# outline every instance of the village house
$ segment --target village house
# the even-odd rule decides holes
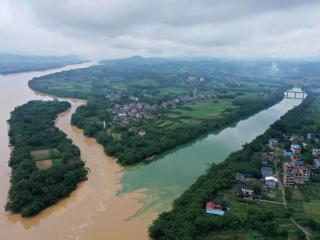
[[[284,136],[283,137],[285,141],[288,141],[291,137],[293,135],[286,133],[282,135]]]
[[[271,167],[267,167],[263,166],[265,167],[261,167],[261,174],[263,178],[270,176],[274,175],[273,174],[273,169]]]
[[[245,181],[245,176],[242,174],[237,172],[235,175],[235,181],[239,183],[244,183]]]
[[[114,116],[113,120],[115,121],[120,125],[124,126],[128,124],[129,122],[127,116],[127,114],[125,113],[118,113],[118,115]]]
[[[278,183],[278,179],[272,176],[267,176],[269,177],[265,177],[265,184],[268,188],[272,188],[272,189],[276,188],[276,187]]]
[[[289,150],[284,150],[283,153],[283,157],[291,157],[292,156],[292,152]]]
[[[292,144],[290,150],[291,148],[291,152],[292,150],[293,155],[300,155],[301,153],[301,146],[298,144]]]
[[[307,133],[307,139],[308,141],[312,141],[315,140],[316,135],[314,134],[316,133]]]
[[[134,96],[130,96],[129,99],[133,101],[138,101],[139,99],[139,98]]]
[[[211,201],[206,203],[206,213],[209,214],[218,215],[222,216],[226,213],[225,212],[229,210],[227,207],[224,207]]]
[[[301,159],[294,159],[296,160],[292,160],[292,164],[295,166],[303,166],[304,165],[304,161]]]
[[[121,93],[117,92],[112,92],[112,93],[105,95],[105,99],[112,101],[116,101],[120,100],[122,96]]]
[[[314,163],[313,167],[317,170],[320,170],[320,159],[314,159]]]
[[[193,76],[189,74],[187,74],[187,83],[192,85],[193,84],[199,84],[204,83],[205,79],[204,77],[199,77]]]
[[[292,162],[293,161],[297,161],[302,160],[302,155],[300,154],[292,154],[290,158]]]
[[[302,136],[296,135],[292,135],[289,139],[290,141],[294,143],[298,143],[304,141],[304,137]]]
[[[314,149],[316,148],[312,149],[312,154],[314,158],[319,158],[320,156],[320,149]]]
[[[241,193],[243,197],[248,198],[253,198],[254,194],[254,190],[252,186],[244,186],[242,187],[241,188]]]
[[[292,186],[298,184],[303,184],[308,181],[310,180],[311,172],[311,171],[310,167],[306,166],[296,166],[292,163],[285,163],[283,166],[283,170],[284,174],[283,178],[283,182],[285,186]]]
[[[274,149],[273,150],[278,147],[278,140],[276,139],[269,139],[269,145],[270,149]]]
[[[245,172],[247,173],[243,173],[243,174],[246,180],[247,179],[253,179],[254,178],[254,174],[250,172]]]
[[[146,132],[145,130],[140,130],[138,133],[139,136],[141,137],[145,136]]]
[[[270,151],[263,153],[263,158],[268,161],[271,161],[275,160],[275,155],[273,151]]]

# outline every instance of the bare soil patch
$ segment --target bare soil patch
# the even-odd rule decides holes
[[[41,161],[36,161],[35,163],[37,168],[41,171],[43,171],[48,169],[52,167],[52,160],[39,160]]]

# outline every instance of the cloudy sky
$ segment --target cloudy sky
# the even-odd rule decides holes
[[[0,52],[8,52],[30,54],[76,54],[91,58],[114,58],[134,55],[151,56],[176,56],[180,57],[201,56],[224,57],[270,57],[291,58],[320,57],[320,0],[0,0]]]

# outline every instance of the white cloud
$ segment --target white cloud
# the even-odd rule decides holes
[[[318,57],[320,53],[320,2],[316,0],[270,0],[266,1],[246,0],[200,0],[196,1],[180,0],[57,0],[53,1],[45,0],[1,0],[0,7],[0,31],[2,32],[0,40],[0,51],[9,51],[44,54],[78,54],[91,57],[110,58],[133,55],[156,56],[191,56],[266,57]]]

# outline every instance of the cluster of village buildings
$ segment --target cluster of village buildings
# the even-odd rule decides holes
[[[283,184],[290,187],[299,185],[304,184],[310,181],[311,173],[314,172],[318,172],[320,169],[320,149],[312,148],[312,155],[314,159],[312,165],[305,163],[302,152],[302,147],[307,147],[307,143],[305,141],[309,143],[313,141],[320,141],[316,138],[314,133],[307,133],[306,137],[298,135],[292,135],[284,134],[284,141],[290,141],[291,145],[290,150],[285,150],[283,153],[283,157],[285,157],[287,161],[282,165],[283,171]]]
[[[156,117],[153,112],[156,110],[156,107],[153,105],[137,102],[131,102],[131,103],[123,105],[116,104],[111,108],[107,109],[108,112],[113,116],[112,120],[117,124],[121,126],[125,126],[129,124],[130,120],[135,119],[144,119],[151,120],[156,118]]]
[[[320,149],[316,148],[312,148],[313,164],[311,165],[306,163],[303,159],[302,147],[307,147],[307,142],[319,142],[314,133],[310,133],[305,136],[284,134],[284,141],[290,141],[290,149],[283,151],[284,164],[282,165],[283,177],[282,181],[284,186],[293,187],[308,183],[312,173],[320,173]],[[242,173],[238,172],[235,175],[235,181],[240,184],[238,195],[245,198],[261,198],[263,192],[267,192],[271,189],[275,189],[279,184],[280,179],[277,178],[273,168],[268,164],[279,159],[276,152],[280,151],[278,139],[269,139],[268,148],[269,150],[263,154],[262,166],[260,170],[263,181],[262,187],[257,191],[251,183],[256,180],[254,174],[249,172]],[[207,202],[206,207],[206,214],[223,215],[229,209],[221,206],[213,202]]]
[[[128,97],[131,101],[130,103],[122,105],[116,104],[112,107],[106,110],[113,116],[113,122],[121,126],[127,126],[131,120],[138,119],[142,119],[151,120],[156,119],[156,112],[161,109],[165,109],[170,107],[174,107],[179,104],[190,102],[196,100],[201,100],[206,99],[212,97],[211,95],[200,93],[195,89],[192,94],[182,95],[166,101],[164,101],[158,104],[151,105],[147,103],[139,102],[139,98],[132,96]],[[119,92],[114,92],[105,96],[105,98],[111,101],[119,101],[122,96]]]
[[[311,172],[311,166],[307,165],[303,160],[301,152],[301,145],[296,143],[295,143],[291,145],[291,147],[290,151],[286,151],[284,152],[284,156],[290,159],[290,161],[283,164],[283,182],[285,186],[293,186],[306,183],[310,180]]]
[[[305,138],[302,136],[284,134],[284,141],[290,141],[291,145],[290,150],[284,150],[283,155],[285,161],[282,167],[283,173],[283,177],[282,181],[284,186],[292,187],[304,184],[310,181],[311,173],[320,171],[320,149],[312,149],[312,154],[314,158],[314,164],[312,165],[306,164],[303,158],[302,150],[302,146],[308,146],[304,142]],[[267,166],[269,161],[273,161],[278,159],[275,153],[276,150],[279,150],[279,144],[278,139],[270,139],[268,144],[270,151],[263,154],[262,165],[267,165],[261,167],[261,175],[264,181],[264,183],[261,189],[261,192],[266,192],[270,189],[276,188],[279,183],[280,179],[276,178],[272,167]],[[241,195],[244,197],[257,197],[252,186],[245,184],[241,188]],[[252,178],[254,176],[250,173],[236,173],[235,180],[242,183],[248,183],[248,179]],[[306,139],[309,142],[316,140],[315,135],[311,133],[308,133]]]
[[[187,79],[187,83],[192,85],[195,84],[201,84],[205,82],[205,78],[203,77],[199,77],[191,75],[188,74]]]

